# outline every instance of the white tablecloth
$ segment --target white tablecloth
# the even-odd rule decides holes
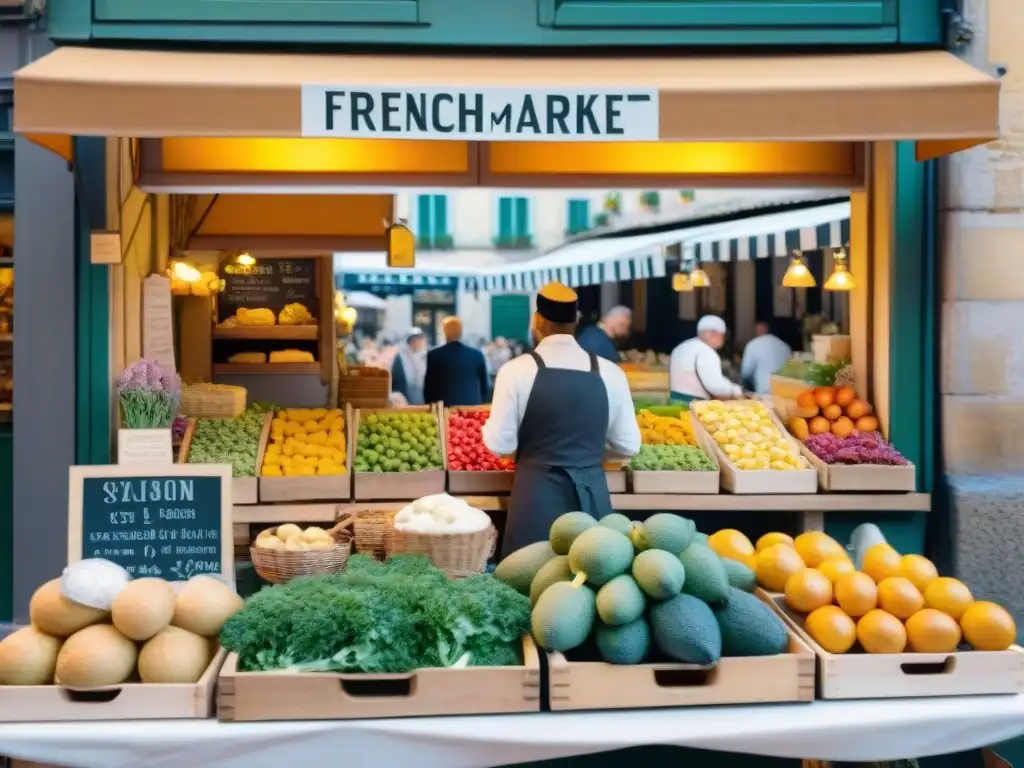
[[[71,768],[181,768],[189,765],[216,768],[278,768],[282,766],[368,768],[415,765],[419,768],[479,768],[591,753],[647,744],[666,744],[767,756],[844,761],[877,761],[942,754],[986,746],[1024,734],[1024,695],[838,702],[748,707],[687,708],[582,714],[539,713],[534,715],[246,724],[205,721],[144,721],[112,723],[0,724],[0,755]]]

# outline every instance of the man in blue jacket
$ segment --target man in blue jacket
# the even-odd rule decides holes
[[[427,364],[424,388],[424,399],[426,403],[442,402],[448,407],[481,405],[485,402],[489,386],[489,375],[486,361],[482,352],[462,343],[462,323],[457,317],[447,317],[443,323],[443,331],[446,341],[444,345],[430,351],[427,356]]]
[[[577,342],[587,352],[617,363],[619,359],[619,353],[616,346],[616,341],[628,338],[631,332],[632,322],[632,311],[624,306],[616,306],[606,313],[599,323],[585,328],[578,334]]]

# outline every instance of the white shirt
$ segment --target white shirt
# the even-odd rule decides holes
[[[524,354],[504,364],[497,373],[489,418],[483,427],[482,437],[487,447],[497,455],[512,455],[518,449],[518,433],[538,370],[537,365],[532,356]],[[627,457],[635,455],[640,449],[641,439],[629,384],[624,372],[613,362],[598,357],[599,373],[607,390],[609,405],[609,422],[607,432],[607,444],[615,454]],[[553,335],[541,341],[535,350],[549,368],[590,371],[590,356],[571,335]]]
[[[721,358],[715,350],[699,338],[695,337],[680,344],[673,350],[670,360],[670,389],[675,392],[700,398],[738,398],[742,396],[742,388],[725,377],[722,371]]]
[[[792,355],[792,350],[787,344],[772,334],[768,333],[751,340],[744,349],[741,367],[741,376],[745,379],[753,379],[756,392],[760,394],[770,394],[770,376],[782,368]]]

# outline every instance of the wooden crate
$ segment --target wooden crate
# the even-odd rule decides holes
[[[538,651],[530,637],[523,637],[524,665],[505,667],[430,668],[404,674],[363,674],[242,672],[238,670],[236,653],[229,655],[220,674],[217,701],[217,717],[223,721],[251,721],[361,719],[538,712],[540,708],[540,671]]]
[[[475,495],[506,494],[511,492],[515,471],[467,471],[450,469],[448,459],[448,438],[450,417],[453,411],[466,412],[489,411],[489,406],[466,406],[443,410],[441,436],[443,448],[442,455],[447,478],[447,491],[454,495]]]
[[[733,494],[815,494],[818,489],[818,472],[813,468],[787,471],[775,470],[742,470],[737,467],[711,438],[699,418],[694,415],[692,420],[695,434],[700,433],[699,442],[703,445],[707,445],[720,468],[722,489]],[[799,452],[801,444],[790,435],[771,408],[765,406],[774,424],[784,438]]]
[[[442,458],[442,469],[409,472],[392,472],[384,473],[362,472],[353,472],[353,499],[361,501],[384,500],[414,500],[424,496],[445,493],[446,474],[443,468],[445,450],[440,409],[433,405],[397,408],[363,409],[355,410],[350,435],[350,453],[354,462],[360,419],[371,413],[390,412],[428,412],[433,414],[438,424],[439,435],[438,440]]]
[[[262,462],[266,444],[269,434],[272,415],[268,413],[265,418],[262,432],[260,437],[255,464],[257,476],[249,477],[232,477],[232,505],[253,505],[259,502],[259,482],[258,475]],[[177,462],[181,464],[187,463],[187,457],[197,422],[196,417],[188,420],[186,432],[182,439],[178,455]]]
[[[767,657],[723,657],[712,667],[675,663],[661,663],[634,665],[617,665],[600,662],[573,662],[560,653],[549,653],[550,706],[552,711],[602,710],[812,701],[814,697],[815,657],[809,645],[790,628],[789,653]],[[760,595],[767,602],[771,602],[766,595]]]
[[[222,648],[215,656],[199,681],[193,684],[158,684],[128,683],[118,686],[110,686],[88,692],[74,692],[56,685],[40,686],[5,686],[0,701],[0,723],[99,721],[171,719],[204,719],[212,716],[215,701],[214,690],[219,672],[228,654]]]
[[[346,406],[344,410],[346,435],[345,449],[346,457],[346,473],[339,475],[310,476],[302,477],[259,477],[259,493],[261,502],[318,501],[344,501],[352,498],[352,409]],[[269,436],[268,428],[260,452],[260,467]]]
[[[627,492],[627,471],[625,462],[610,460],[604,460],[603,465],[605,471],[608,488],[610,494],[623,494]]]
[[[694,436],[698,446],[708,454],[714,464],[714,471],[672,472],[646,471],[630,470],[631,488],[633,494],[719,494],[721,475],[717,456],[714,450],[713,442],[704,430],[698,431],[694,425]],[[696,416],[688,414],[691,424],[697,421]]]
[[[354,366],[340,365],[338,384],[338,402],[341,406],[350,405],[354,408],[387,408],[392,386],[390,371],[366,366]]]
[[[826,651],[806,633],[802,616],[790,611],[783,595],[771,595],[774,606],[790,627],[816,653],[818,669],[818,697],[824,699],[864,699],[1009,694],[1024,694],[1024,648],[1015,645],[1002,652],[962,651],[946,654],[907,653],[895,654],[869,654],[865,653],[831,654]]]
[[[901,466],[828,464],[816,456],[805,444],[800,443],[801,452],[817,472],[821,490],[828,492],[869,492],[910,493],[916,491],[916,467],[912,464]]]

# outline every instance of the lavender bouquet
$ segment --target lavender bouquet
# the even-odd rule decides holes
[[[142,359],[125,369],[117,379],[117,393],[125,427],[132,429],[166,429],[171,427],[178,410],[181,394],[181,380],[174,370],[155,361]]]

